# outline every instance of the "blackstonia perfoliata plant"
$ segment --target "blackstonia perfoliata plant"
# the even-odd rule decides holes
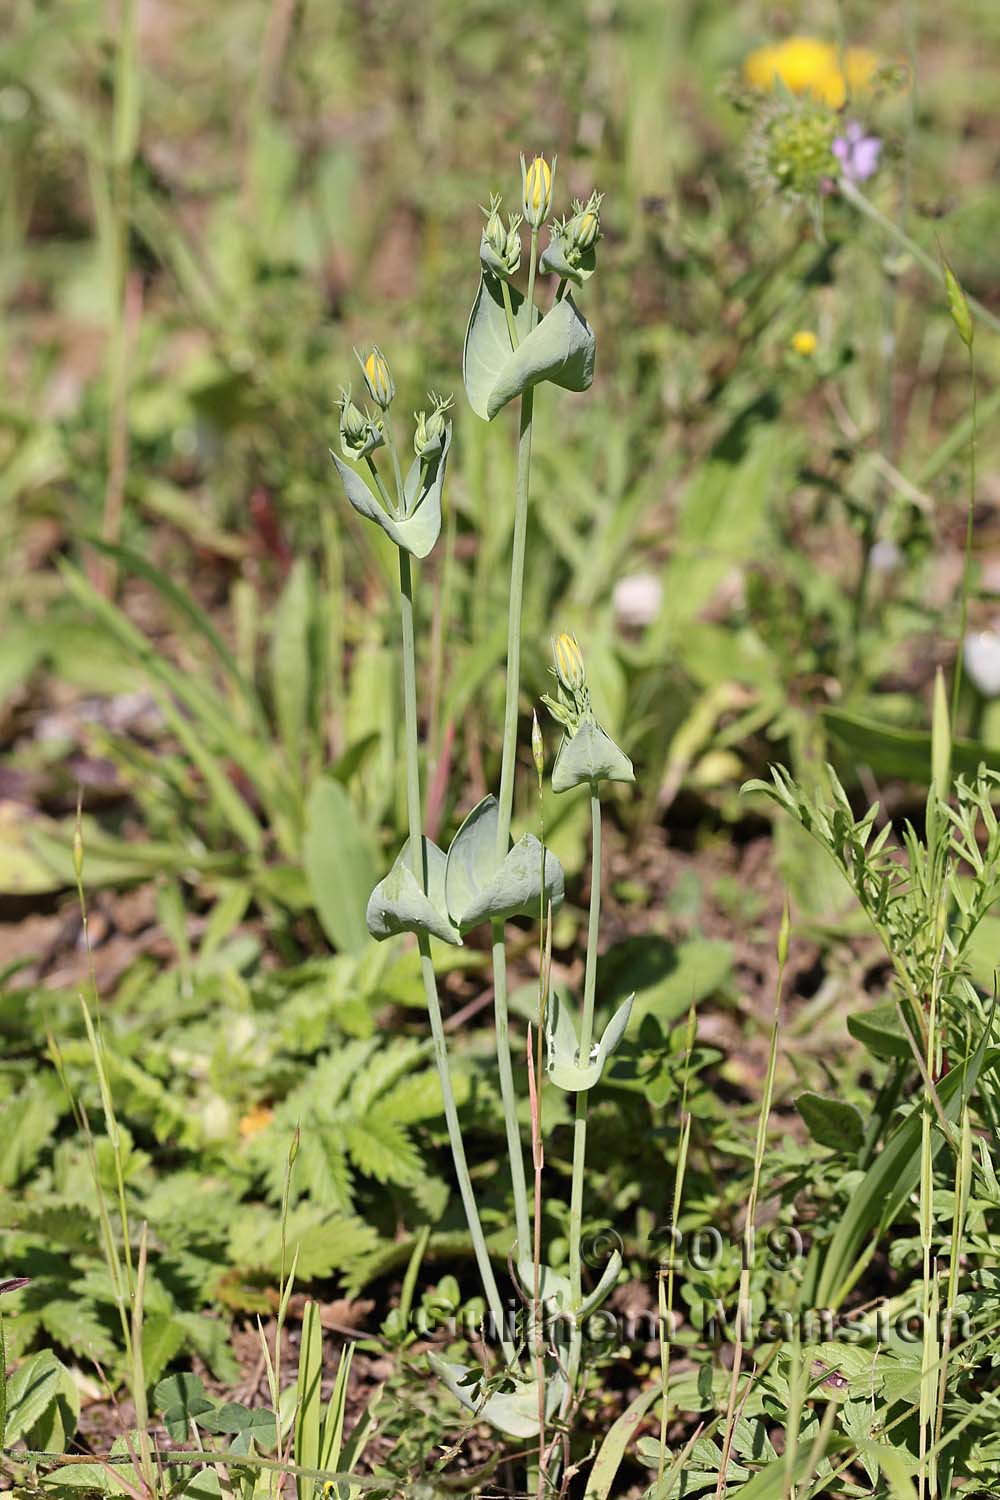
[[[629,1022],[631,998],[621,1006],[596,1044],[593,1026],[601,878],[601,781],[632,782],[632,764],[600,726],[593,713],[582,654],[573,636],[562,634],[554,643],[556,695],[545,700],[564,732],[551,777],[555,792],[588,786],[592,806],[593,858],[584,992],[577,1022],[570,997],[556,991],[544,1019],[545,1075],[550,1085],[575,1095],[574,1151],[569,1216],[568,1275],[542,1263],[532,1227],[509,1033],[505,922],[516,916],[549,918],[563,899],[563,873],[555,857],[529,832],[512,842],[511,830],[518,737],[522,602],[529,503],[534,389],[544,381],[571,392],[585,392],[594,377],[595,337],[573,296],[596,270],[602,196],[573,201],[570,214],[550,224],[544,251],[538,241],[551,209],[556,165],[539,155],[521,162],[521,210],[504,218],[501,196],[491,195],[479,247],[480,281],[465,340],[463,370],[466,394],[474,413],[489,422],[513,400],[519,403],[517,479],[513,501],[505,702],[499,788],[470,811],[446,852],[422,834],[411,558],[426,558],[440,533],[443,489],[451,436],[449,401],[430,394],[430,411],[417,414],[413,461],[404,479],[390,413],[395,390],[389,364],[378,346],[357,355],[374,412],[360,410],[345,389],[341,405],[341,454],[332,455],[351,505],[393,539],[399,558],[406,775],[409,839],[370,897],[366,922],[376,940],[406,932],[416,934],[452,1153],[482,1285],[503,1361],[494,1371],[476,1371],[435,1359],[435,1370],[464,1406],[512,1437],[533,1440],[538,1491],[541,1495],[562,1463],[562,1434],[581,1387],[582,1321],[609,1294],[622,1266],[613,1254],[589,1294],[583,1289],[581,1239],[588,1097]],[[454,1097],[430,939],[459,946],[469,930],[490,923],[498,1080],[503,1103],[514,1208],[508,1255],[519,1285],[510,1289],[515,1304],[533,1310],[509,1329],[491,1261],[470,1179]],[[536,304],[541,276],[556,277],[547,311]],[[514,285],[523,260],[522,225],[528,228],[526,291]],[[379,473],[374,454],[387,447],[392,471],[388,481]],[[531,742],[538,766],[543,753],[537,731]]]

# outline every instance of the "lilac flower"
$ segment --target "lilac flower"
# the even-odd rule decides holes
[[[846,126],[844,135],[836,137],[832,144],[832,150],[840,163],[843,176],[849,181],[855,183],[863,182],[873,176],[878,166],[883,142],[878,136],[865,134],[864,128],[858,121],[851,121]]]

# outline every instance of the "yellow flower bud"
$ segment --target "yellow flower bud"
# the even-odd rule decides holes
[[[553,654],[557,678],[566,691],[572,694],[580,693],[586,683],[586,673],[582,654],[574,636],[568,632],[563,632],[553,641]]]
[[[570,246],[581,252],[592,248],[600,236],[600,207],[604,195],[594,192],[585,205],[578,200],[574,200],[574,215],[564,227],[564,235]]]
[[[370,351],[363,359],[358,355],[367,388],[372,399],[382,410],[387,409],[395,394],[395,388],[387,361],[378,346],[373,345]]]
[[[549,212],[552,194],[552,184],[555,158],[551,167],[544,157],[537,155],[528,166],[521,156],[523,208],[524,219],[532,229],[538,229],[544,222]]]
[[[791,341],[791,347],[796,354],[805,357],[810,357],[815,353],[818,346],[817,336],[813,331],[804,329],[794,332]]]

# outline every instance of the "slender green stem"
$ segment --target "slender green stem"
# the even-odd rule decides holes
[[[372,475],[381,499],[389,514],[399,520],[401,512],[391,498],[372,457],[369,453],[365,458]]]
[[[533,389],[529,386],[521,395],[518,458],[515,498],[508,624],[506,688],[496,851],[498,862],[506,858],[510,839],[516,759],[520,669],[521,623],[529,493],[533,414]],[[531,1245],[529,1204],[510,1051],[504,923],[496,920],[492,924],[492,948],[496,1042],[499,1079],[504,1110],[511,1174],[519,1255],[527,1254]],[[532,231],[527,298],[531,309],[537,258],[537,231]]]
[[[516,350],[519,344],[519,338],[515,321],[509,285],[506,280],[502,280],[502,295],[507,324],[512,350]]]
[[[450,1075],[446,1042],[429,939],[425,933],[417,935],[421,970],[454,1165],[482,1285],[506,1359],[513,1362],[514,1350],[505,1334],[502,1305],[478,1213],[468,1168]],[[410,837],[410,856],[414,875],[423,890],[426,886],[419,775],[413,597],[410,555],[400,547],[399,558],[408,821]]]
[[[961,611],[959,632],[954,671],[951,711],[951,725],[953,734],[957,732],[957,717],[961,685],[964,642],[967,630],[976,485],[977,398],[975,357],[971,343],[968,349],[971,396],[971,420],[968,499],[961,597]]]
[[[944,273],[937,261],[904,230],[878,208],[847,179],[841,177],[839,186],[842,196],[898,243],[932,276],[941,284],[944,280]],[[982,322],[996,333],[1000,333],[1000,319],[974,297],[967,295],[966,299],[970,310]]]
[[[404,489],[398,453],[388,409],[383,409],[383,424],[392,461],[397,498],[399,515],[404,515],[406,510]]]
[[[529,328],[533,328],[536,321],[536,312],[533,301],[537,266],[538,230],[532,228],[530,238],[529,269],[526,296],[529,312]]]
[[[684,1069],[679,1118],[680,1125],[671,1212],[669,1260],[665,1288],[662,1267],[658,1280],[658,1309],[660,1321],[660,1361],[662,1392],[660,1430],[660,1449],[658,1467],[658,1483],[663,1483],[667,1453],[667,1429],[670,1406],[669,1398],[676,1261],[676,1246],[690,1140],[692,1118],[688,1103],[692,1056],[697,1033],[696,1009],[693,1003],[689,1011],[686,1036]]]
[[[766,1149],[767,1129],[773,1098],[779,1028],[788,943],[788,908],[786,903],[778,943],[778,969],[765,1084],[758,1120],[751,1184],[745,1215],[741,1272],[735,1328],[735,1341],[724,1437],[716,1490],[716,1500],[721,1500],[725,1493],[737,1414],[737,1403],[744,1348],[751,1335],[751,1273],[755,1257],[756,1217],[762,1166]]]
[[[581,1064],[585,1064],[590,1056],[593,1033],[601,895],[602,861],[602,827],[600,802],[596,784],[591,784],[592,854],[591,883],[585,973],[578,1056]],[[582,1259],[581,1252],[584,1176],[588,1118],[589,1090],[582,1090],[576,1093],[570,1207],[568,1227],[570,1294],[574,1317],[582,1302]],[[576,1324],[573,1329],[568,1370],[571,1395],[578,1377],[582,1345],[582,1330]]]
[[[531,1245],[528,1195],[518,1117],[510,1048],[505,939],[503,921],[492,921],[492,958],[494,985],[494,1003],[497,1063],[504,1113],[514,1201],[518,1259],[529,1255]]]

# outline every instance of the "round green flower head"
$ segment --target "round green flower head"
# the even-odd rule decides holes
[[[825,105],[797,104],[775,114],[766,130],[766,163],[769,176],[778,189],[803,197],[819,194],[826,179],[836,177],[838,168],[833,146],[838,127],[836,114]]]

